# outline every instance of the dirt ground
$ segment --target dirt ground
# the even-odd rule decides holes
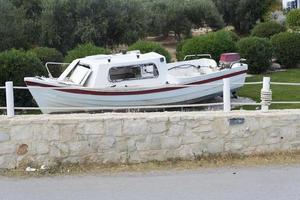
[[[211,168],[230,167],[247,167],[260,166],[283,165],[287,165],[300,164],[300,152],[287,152],[283,153],[278,153],[247,156],[235,155],[227,155],[207,156],[201,157],[188,161],[176,159],[162,162],[158,161],[138,164],[63,164],[51,167],[46,166],[46,170],[41,170],[36,166],[38,170],[34,172],[26,172],[25,168],[22,168],[10,170],[0,170],[0,176],[9,177],[35,177],[52,176],[71,175],[94,174],[111,174],[127,172],[142,172],[140,173],[155,171],[170,171],[194,170]]]

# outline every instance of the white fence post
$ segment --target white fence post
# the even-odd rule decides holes
[[[13,86],[13,82],[7,82],[5,83],[6,89],[6,99],[7,115],[9,117],[14,117],[15,113],[14,112],[14,97]]]
[[[261,91],[261,104],[262,104],[261,108],[262,112],[268,112],[269,108],[270,104],[271,106],[272,98],[272,91],[270,89],[270,81],[271,81],[270,77],[264,77],[263,80],[263,87]]]
[[[231,110],[231,97],[230,90],[231,92],[230,87],[230,78],[226,78],[224,79],[223,80],[223,108],[224,112],[230,112]]]

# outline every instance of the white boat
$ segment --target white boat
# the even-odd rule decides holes
[[[43,113],[53,113],[79,111],[75,108],[83,108],[117,107],[146,106],[187,103],[195,102],[222,93],[222,79],[227,78],[231,78],[231,90],[234,91],[244,85],[246,75],[248,66],[240,61],[238,54],[224,54],[224,59],[218,67],[216,60],[209,58],[202,58],[180,62],[166,63],[165,57],[154,52],[142,54],[138,51],[133,51],[112,55],[99,55],[91,56],[74,60],[58,78],[53,78],[47,66],[49,77],[26,77],[24,79],[32,95]],[[226,59],[232,60],[226,64]]]

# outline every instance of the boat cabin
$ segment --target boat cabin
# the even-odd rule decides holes
[[[138,51],[132,51],[125,54],[105,55],[96,55],[74,60],[61,75],[57,80],[61,83],[89,87],[126,87],[145,84],[145,80],[148,85],[156,85],[165,84],[167,73],[167,66],[165,57],[156,53],[150,53],[142,54]]]

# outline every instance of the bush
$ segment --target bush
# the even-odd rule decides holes
[[[240,40],[240,38],[235,32],[231,31],[226,31],[231,37],[234,42],[236,42]]]
[[[295,31],[300,31],[300,9],[295,9],[297,10],[293,10],[288,13],[286,21],[289,28],[290,28]]]
[[[181,40],[181,41],[177,43],[176,50],[176,58],[179,60],[180,57],[181,61],[184,57],[185,56],[182,51],[183,45],[188,41],[186,40],[190,40],[188,39],[184,40]]]
[[[28,52],[12,49],[14,50],[5,51],[0,53],[0,86],[4,86],[6,81],[13,81],[14,86],[23,86],[25,85],[24,81],[24,77],[33,77],[39,75],[45,75],[45,71],[40,60],[35,54]],[[15,90],[14,96],[15,98],[15,106],[31,106],[35,104],[29,91],[21,90]],[[0,101],[1,105],[5,105],[5,95],[2,89],[0,92]]]
[[[143,53],[155,52],[161,54],[161,55],[165,56],[167,62],[170,62],[171,60],[171,56],[167,50],[162,47],[159,43],[148,41],[146,41],[140,40],[135,43],[129,46],[128,49],[129,51],[134,50],[140,50],[142,54]]]
[[[190,39],[186,40],[182,46],[181,50],[182,51],[177,53],[177,55],[181,56],[176,58],[179,60],[183,60],[183,59],[185,55],[202,54],[211,54],[213,58],[213,59],[218,60],[221,54],[223,53],[230,52],[234,52],[236,49],[235,43],[236,37],[235,39],[234,33],[227,31],[217,31],[219,32],[210,33],[206,35],[194,37]]]
[[[300,34],[298,33],[291,33],[285,32],[287,33],[282,33],[275,35],[271,38],[271,42],[273,46],[274,50],[274,54],[278,61],[287,68],[297,67],[295,66],[300,63]]]
[[[38,48],[31,49],[30,52],[34,53],[41,61],[44,66],[47,62],[62,62],[63,60],[63,56],[60,52],[53,48],[41,47],[36,47]],[[62,73],[63,67],[60,65],[50,65],[49,68],[50,71],[53,76],[53,77],[57,77]]]
[[[252,37],[248,37],[248,38],[241,39],[237,44],[237,46],[238,50],[242,57],[247,59],[247,62],[249,66],[249,72],[255,74],[257,74],[262,73],[267,71],[271,64],[272,54],[273,51],[272,46],[269,40],[265,38]]]
[[[270,22],[261,23],[255,26],[251,33],[252,33],[252,37],[253,36],[264,38],[269,38],[274,35],[279,33],[287,31],[286,30],[286,28],[278,23],[273,21],[268,21]]]
[[[79,45],[77,47],[67,52],[67,54],[64,60],[67,63],[69,63],[76,59],[81,58],[88,56],[100,54],[109,54],[110,52],[110,51],[101,47],[98,47],[90,43],[85,44]]]

